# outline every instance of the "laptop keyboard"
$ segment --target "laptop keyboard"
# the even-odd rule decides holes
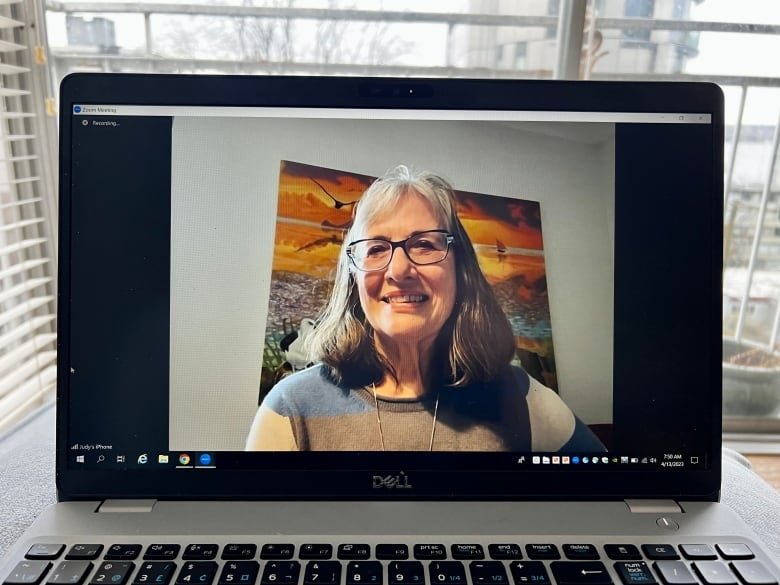
[[[156,543],[144,545],[134,543],[100,544],[82,543],[70,545],[51,543],[35,544],[4,579],[3,585],[609,585],[776,585],[778,581],[745,543],[689,544],[608,544],[496,543],[455,543],[448,546],[440,543],[401,544],[391,542],[372,545],[357,542],[340,544],[306,543],[298,545],[281,543],[194,543],[186,544]]]

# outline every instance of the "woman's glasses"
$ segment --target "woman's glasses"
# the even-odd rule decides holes
[[[438,229],[421,232],[400,241],[392,241],[385,239],[362,239],[350,243],[346,250],[347,255],[357,269],[367,272],[383,270],[388,266],[396,248],[402,248],[410,261],[416,265],[425,265],[434,264],[442,261],[447,257],[449,248],[454,240],[454,236],[446,230]]]

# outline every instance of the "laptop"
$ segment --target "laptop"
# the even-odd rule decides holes
[[[80,74],[65,78],[61,88],[57,504],[48,508],[0,562],[0,578],[5,585],[483,585],[709,585],[778,583],[778,562],[733,511],[718,503],[721,469],[721,277],[724,121],[722,92],[709,84],[555,82],[502,80],[120,75]]]

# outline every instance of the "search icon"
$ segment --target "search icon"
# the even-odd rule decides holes
[[[105,456],[103,455],[99,455],[99,457],[97,459],[97,463],[100,463],[105,461]]]

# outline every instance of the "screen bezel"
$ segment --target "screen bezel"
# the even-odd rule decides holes
[[[347,78],[76,74],[62,81],[60,104],[60,258],[58,320],[58,383],[57,484],[60,500],[107,498],[215,499],[419,499],[442,498],[471,499],[595,499],[634,498],[717,499],[720,483],[721,385],[711,384],[707,408],[710,412],[709,468],[669,472],[630,470],[577,470],[576,494],[565,470],[534,470],[530,472],[409,469],[361,454],[347,469],[314,470],[303,456],[300,470],[273,470],[273,482],[268,482],[269,470],[213,470],[184,474],[176,470],[81,470],[68,467],[69,348],[66,342],[70,329],[70,171],[72,108],[76,103],[107,103],[121,105],[268,106],[340,108],[372,108],[626,112],[684,112],[712,114],[712,196],[697,236],[709,239],[710,258],[706,258],[710,297],[704,301],[712,316],[711,329],[704,329],[702,350],[708,354],[709,380],[720,380],[721,359],[721,304],[723,149],[724,132],[722,91],[715,85],[703,83],[554,82],[550,81]],[[412,487],[404,490],[377,490],[374,476],[398,476],[403,471]]]

